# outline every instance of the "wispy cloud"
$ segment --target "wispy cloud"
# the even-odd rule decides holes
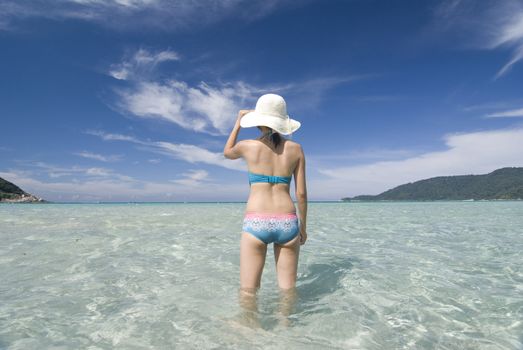
[[[237,200],[246,196],[249,188],[243,184],[227,184],[205,181],[205,174],[195,171],[186,173],[186,178],[179,181],[170,181],[160,182],[139,180],[129,177],[120,178],[106,177],[87,177],[79,179],[59,179],[62,181],[42,181],[33,173],[17,169],[11,169],[7,171],[0,172],[1,177],[16,184],[26,191],[48,200],[58,201],[160,201],[213,200],[217,201],[230,200]]]
[[[109,155],[105,156],[100,154],[93,153],[88,151],[83,151],[79,152],[73,152],[73,154],[85,158],[97,160],[104,162],[114,162],[122,159],[122,155]]]
[[[153,151],[159,153],[189,162],[190,163],[204,163],[229,169],[236,170],[245,171],[246,167],[244,161],[240,159],[236,160],[226,160],[221,152],[213,152],[198,146],[187,144],[178,144],[160,141],[155,142],[150,144]]]
[[[509,117],[523,117],[523,108],[518,109],[508,110],[504,111],[487,114],[486,117],[490,118]]]
[[[134,137],[120,134],[107,133],[97,130],[87,130],[86,133],[97,136],[104,140],[113,141],[125,141],[134,143],[140,146],[140,149],[164,155],[191,163],[202,163],[221,167],[234,170],[244,171],[246,168],[244,161],[240,159],[236,160],[229,160],[225,158],[221,152],[213,152],[201,147],[195,145],[179,143],[180,144],[162,141],[144,141]]]
[[[208,180],[209,174],[206,170],[196,170],[192,169],[182,174],[183,178],[181,179],[171,180],[171,182],[181,184],[187,186],[201,186],[204,181]]]
[[[385,102],[394,102],[404,100],[408,98],[406,96],[396,95],[366,95],[368,96],[362,95],[364,96],[354,96],[350,99],[360,102],[378,103]]]
[[[365,148],[367,149],[350,150],[346,152],[341,152],[322,154],[312,154],[308,156],[308,160],[312,160],[316,163],[328,163],[332,164],[333,161],[341,162],[342,161],[362,161],[385,160],[389,160],[402,159],[406,157],[413,156],[422,153],[422,150],[402,149],[370,148]]]
[[[148,74],[160,63],[170,61],[176,61],[181,58],[177,52],[170,50],[166,50],[155,52],[151,52],[145,49],[141,48],[136,51],[137,52],[128,53],[121,63],[113,64],[109,69],[108,74],[116,79],[123,80],[127,80],[135,78],[143,79],[143,76]]]
[[[133,181],[134,179],[126,175],[120,174],[109,168],[97,167],[83,167],[75,165],[66,167],[64,166],[58,166],[40,161],[28,161],[18,160],[16,163],[32,170],[25,170],[24,175],[45,175],[50,178],[58,178],[74,176],[80,176],[90,178],[109,178],[127,181]],[[19,169],[17,173],[21,173]]]
[[[131,136],[114,133],[108,133],[103,131],[97,130],[86,130],[85,133],[91,135],[97,136],[106,141],[125,141],[137,143],[141,143],[143,142],[136,138]]]
[[[512,51],[512,56],[508,62],[498,70],[495,76],[496,79],[506,74],[517,63],[523,59],[523,3],[518,0],[506,0],[502,1],[492,0],[477,1],[473,0],[449,0],[441,3],[436,12],[438,29],[449,30],[458,35],[463,37],[463,42],[467,45],[489,50],[505,48]]]
[[[282,95],[286,97],[292,110],[297,110],[301,112],[307,111],[308,112],[314,111],[319,108],[327,93],[333,89],[341,85],[374,78],[378,75],[374,74],[356,74],[354,75],[342,75],[334,77],[329,76],[323,77],[317,77],[289,83],[279,83],[266,86],[259,89],[264,92],[274,92]]]
[[[520,43],[521,46],[515,50],[513,54],[511,59],[500,69],[496,75],[496,79],[500,77],[509,71],[513,66],[515,64],[521,60],[523,59],[523,43]],[[523,27],[523,23],[522,21],[522,25]]]
[[[187,30],[208,25],[229,18],[251,21],[265,16],[281,8],[296,6],[291,0],[273,0],[269,1],[255,0],[105,0],[57,0],[53,1],[39,0],[20,1],[16,0],[2,0],[0,4],[0,29],[9,30],[14,30],[21,20],[33,18],[44,18],[52,20],[58,20],[69,19],[97,23],[106,27],[122,30],[138,31],[147,28],[169,31]]]
[[[523,158],[520,153],[523,148],[523,128],[507,129],[475,132],[449,135],[444,138],[446,149],[441,151],[429,152],[399,160],[387,161],[381,161],[359,165],[326,168],[318,171],[329,178],[311,182],[312,192],[321,191],[327,195],[344,194],[340,196],[364,194],[376,194],[401,184],[437,176],[487,173],[501,167],[523,166]],[[333,181],[339,185],[337,189],[332,185]]]
[[[510,101],[512,102],[504,101],[497,101],[493,102],[485,102],[477,104],[469,105],[461,107],[460,110],[464,112],[482,112],[491,110],[508,109],[516,103],[518,103],[518,101]]]

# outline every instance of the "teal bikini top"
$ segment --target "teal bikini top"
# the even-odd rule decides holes
[[[249,184],[260,182],[267,183],[284,183],[289,184],[291,181],[292,176],[274,176],[261,174],[251,173],[253,172],[248,172],[249,180]]]

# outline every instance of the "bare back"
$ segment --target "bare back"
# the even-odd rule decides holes
[[[245,144],[244,149],[243,156],[250,172],[260,174],[276,176],[290,176],[294,175],[294,181],[297,182],[298,166],[303,155],[301,147],[298,143],[288,140],[282,139],[282,141],[276,148],[260,140],[244,140]],[[283,183],[263,183],[252,183],[250,192],[246,207],[246,211],[251,211],[273,213],[288,213],[296,211],[293,200],[290,195],[290,189],[289,184]]]

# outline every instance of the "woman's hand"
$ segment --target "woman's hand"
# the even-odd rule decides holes
[[[255,110],[240,110],[238,113],[237,121],[238,120],[239,122],[241,118],[248,113],[252,112],[253,111]]]
[[[300,229],[300,245],[302,245],[306,242],[307,238],[307,234],[305,230]]]

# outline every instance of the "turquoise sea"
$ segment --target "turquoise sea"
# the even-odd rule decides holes
[[[244,203],[134,204],[0,204],[0,349],[456,349],[523,349],[523,202],[436,202],[408,203],[310,203],[308,219],[309,241],[301,248],[296,296],[290,297],[278,291],[271,246],[257,300],[257,311],[250,312],[239,305],[239,242]]]

